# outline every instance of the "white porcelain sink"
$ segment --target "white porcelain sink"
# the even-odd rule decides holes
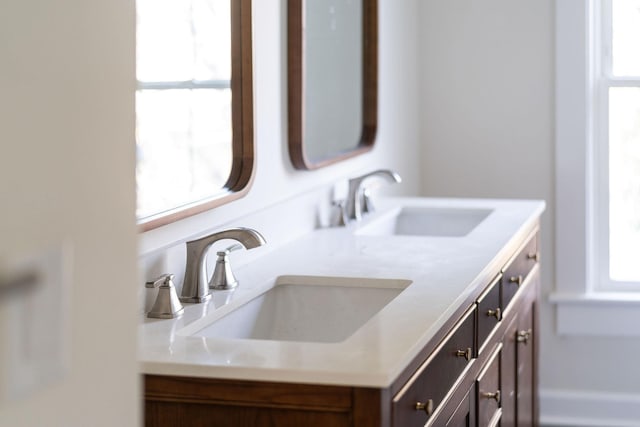
[[[281,276],[263,292],[244,301],[237,301],[216,311],[213,315],[203,319],[189,329],[196,330],[188,335],[200,337],[334,343],[343,341],[350,336],[403,291],[412,282],[405,280],[303,276]]]
[[[473,208],[458,208],[418,207],[404,207],[394,214],[383,217],[359,229],[356,234],[380,236],[397,235],[420,236],[462,237],[468,234],[486,218],[492,211],[491,209]]]

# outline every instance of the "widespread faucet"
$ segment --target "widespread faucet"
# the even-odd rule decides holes
[[[207,301],[211,296],[209,289],[206,267],[206,254],[211,245],[219,240],[228,239],[236,240],[247,249],[251,249],[265,244],[266,243],[262,235],[253,229],[243,228],[233,228],[205,236],[201,238],[187,242],[187,252],[186,267],[180,302],[201,303]]]
[[[371,202],[368,197],[364,181],[371,177],[381,177],[392,183],[401,183],[401,177],[395,172],[385,169],[381,169],[353,178],[348,181],[348,194],[346,202],[346,214],[348,219],[358,221],[361,219],[364,207],[367,207],[368,211],[372,211]]]

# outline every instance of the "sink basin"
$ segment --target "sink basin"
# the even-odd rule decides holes
[[[404,207],[395,214],[382,218],[367,225],[358,230],[356,234],[369,235],[380,235],[384,236],[393,235],[422,236],[462,237],[467,235],[487,217],[493,211],[490,209],[470,208]]]
[[[406,280],[304,276],[281,276],[263,292],[243,302],[235,302],[215,312],[213,317],[202,319],[205,325],[199,324],[196,331],[190,335],[199,337],[334,343],[343,341],[350,336],[403,291],[411,282]]]

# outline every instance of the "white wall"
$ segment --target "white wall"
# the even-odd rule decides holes
[[[72,253],[66,313],[72,321],[68,331],[68,368],[60,378],[33,390],[27,397],[0,401],[0,426],[136,426],[140,418],[136,355],[136,299],[133,290],[137,282],[134,167],[134,10],[132,1],[88,1],[84,0],[42,1],[3,0],[0,4],[0,237],[0,266],[67,242]],[[42,312],[27,310],[22,319],[8,319],[9,303],[0,303],[0,352],[4,353],[10,331],[4,330],[13,322],[32,324],[28,319],[41,319]],[[6,360],[0,363],[0,372],[12,369]],[[3,382],[0,387],[6,390],[9,384]]]
[[[637,425],[639,394],[637,362],[628,354],[637,354],[639,342],[635,339],[561,337],[556,334],[555,309],[546,298],[555,289],[554,224],[555,199],[554,114],[555,109],[554,64],[555,2],[551,0],[491,0],[480,2],[469,0],[451,0],[446,2],[422,2],[420,43],[421,85],[422,194],[428,196],[453,196],[531,198],[545,199],[548,204],[543,219],[543,282],[541,312],[541,366],[540,375],[542,420],[565,425],[598,425],[602,426]],[[572,245],[577,252],[585,249]]]
[[[54,3],[10,0],[0,3],[0,43],[1,71],[0,131],[2,167],[0,173],[2,204],[0,258],[1,264],[68,242],[73,256],[69,285],[69,368],[60,379],[37,390],[25,398],[0,402],[0,425],[94,426],[107,425],[137,425],[140,417],[136,359],[136,331],[138,304],[133,288],[142,293],[142,282],[153,269],[164,271],[167,264],[181,264],[170,256],[171,250],[180,251],[186,238],[229,225],[257,226],[274,248],[324,222],[333,183],[375,168],[390,167],[402,173],[406,183],[393,190],[398,194],[416,194],[419,175],[414,157],[418,149],[416,44],[417,40],[417,2],[380,1],[380,116],[376,149],[364,156],[315,172],[293,171],[286,150],[286,0],[254,1],[255,111],[258,163],[255,182],[249,195],[238,202],[138,237],[141,250],[136,251],[134,163],[134,2],[91,2],[72,0]],[[136,272],[137,254],[144,254],[142,278]],[[0,340],[5,339],[8,320],[1,325]],[[0,314],[4,322],[8,311],[3,303]],[[0,365],[2,371],[12,368],[5,359]]]
[[[419,187],[418,167],[415,157],[418,150],[418,94],[415,89],[418,85],[417,59],[415,55],[417,43],[417,1],[379,0],[379,126],[374,150],[364,155],[315,171],[296,171],[291,165],[287,149],[287,132],[286,13],[286,0],[262,0],[253,2],[254,30],[254,97],[255,133],[258,161],[255,181],[248,195],[240,200],[194,217],[145,233],[140,240],[141,266],[146,279],[165,271],[176,274],[176,287],[180,289],[184,267],[184,240],[213,230],[234,226],[254,227],[266,237],[267,245],[262,248],[234,253],[234,267],[239,268],[254,257],[279,246],[325,222],[328,215],[333,185],[346,179],[379,168],[395,169],[404,179],[403,183],[384,189],[392,193],[404,195],[416,195]],[[154,293],[143,289],[140,283],[141,299],[147,311],[153,302]]]

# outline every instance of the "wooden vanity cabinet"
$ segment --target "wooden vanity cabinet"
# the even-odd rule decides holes
[[[179,425],[233,427],[287,426],[324,427],[442,427],[529,427],[538,425],[537,378],[538,343],[537,332],[537,304],[540,278],[537,229],[519,248],[514,255],[486,286],[480,288],[456,313],[390,387],[383,389],[356,387],[262,382],[144,375],[145,426],[174,426]]]
[[[445,400],[450,400],[447,396],[454,391],[455,386],[472,364],[474,353],[474,332],[475,308],[470,308],[428,358],[394,397],[392,402],[393,416],[393,425],[412,427],[422,427]]]

